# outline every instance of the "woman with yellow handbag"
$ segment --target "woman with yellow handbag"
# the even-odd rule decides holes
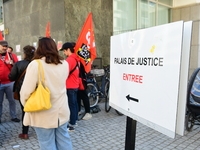
[[[68,103],[68,99],[66,93],[66,87],[65,82],[68,76],[69,72],[69,68],[68,64],[58,53],[56,44],[53,39],[45,37],[38,40],[38,47],[35,53],[34,59],[27,68],[25,77],[21,89],[20,94],[21,98],[21,102],[24,106],[25,114],[23,124],[33,126],[36,132],[39,142],[41,150],[47,149],[56,150],[61,150],[65,149],[70,150],[72,149],[72,145],[70,137],[68,133],[67,126],[69,118],[70,113]],[[41,102],[43,95],[45,100],[45,101],[49,101],[50,105],[49,107],[35,111],[33,107],[38,107]],[[37,94],[41,91],[40,87],[42,90],[46,90],[46,92],[41,94]],[[40,97],[37,96],[40,95]]]

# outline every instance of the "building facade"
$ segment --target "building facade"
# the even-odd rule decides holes
[[[69,41],[76,41],[89,12],[92,12],[93,18],[95,37],[95,42],[97,50],[97,57],[102,58],[102,65],[109,64],[110,59],[110,36],[121,33],[150,27],[154,26],[182,20],[187,21],[193,20],[193,29],[191,50],[190,73],[196,68],[200,66],[199,56],[200,52],[199,47],[200,40],[199,36],[200,18],[200,0],[100,0],[96,1],[90,0],[86,0],[82,1],[78,0],[27,0],[3,0],[4,19],[3,21],[5,28],[5,38],[14,49],[18,46],[21,50],[26,45],[34,45],[38,42],[38,37],[45,36],[45,30],[47,22],[50,21],[50,28],[51,36],[57,43],[61,41],[63,43]],[[21,55],[21,51],[15,53]]]
[[[200,0],[113,0],[113,34],[119,34],[124,32],[137,30],[146,28],[154,26],[182,20],[185,21],[193,21],[193,27],[191,47],[190,64],[189,75],[191,75],[195,68],[200,67],[200,40],[199,36],[200,36],[199,32],[200,24]]]
[[[97,57],[102,58],[102,64],[109,64],[109,53],[110,37],[112,34],[112,18],[113,14],[112,7],[112,0],[100,0],[96,1],[90,0],[83,0],[85,1],[76,0],[70,1],[72,0],[5,0],[3,4],[4,12],[4,18],[5,30],[8,31],[5,35],[5,39],[10,43],[8,44],[15,49],[15,53],[19,56],[22,55],[22,48],[26,45],[33,45],[37,44],[38,37],[45,36],[46,26],[48,21],[50,21],[50,31],[51,36],[57,43],[62,41],[62,43],[69,42],[76,42],[85,21],[89,13],[92,12],[93,16],[94,29],[95,35],[95,41],[97,52]],[[20,46],[20,52],[18,49]]]
[[[0,31],[3,31],[4,29],[3,16],[3,0],[0,0]]]
[[[45,36],[47,22],[50,21],[50,30],[52,38],[57,42],[57,41],[61,41],[65,42],[65,23],[64,4],[65,4],[63,0],[41,0],[43,1],[37,0],[7,0],[3,3],[4,17],[4,23],[5,29],[3,30],[7,31],[4,35],[9,44],[9,46],[12,46],[14,50],[17,55],[18,56],[22,55],[22,50],[24,46],[29,45],[33,45],[37,44],[38,38],[44,36]],[[20,51],[19,49],[20,46]]]
[[[194,1],[192,2],[194,3],[188,3],[180,6],[179,4],[177,7],[173,8],[172,21],[177,21],[181,20],[188,21],[192,20],[193,21],[192,38],[191,45],[190,62],[190,66],[189,75],[191,75],[194,70],[198,67],[200,67],[200,0],[198,3]]]

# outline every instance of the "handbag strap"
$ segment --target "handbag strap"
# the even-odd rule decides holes
[[[42,64],[40,60],[38,59],[35,60],[38,62],[38,81],[41,81],[44,86],[44,72]],[[40,76],[41,74],[41,78]]]
[[[26,69],[25,69],[16,82],[15,86],[16,88],[20,80],[24,75],[26,73]]]

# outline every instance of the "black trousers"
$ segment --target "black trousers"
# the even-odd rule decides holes
[[[25,126],[23,125],[23,121],[25,113],[23,109],[24,109],[23,104],[22,106],[20,99],[19,101],[21,106],[22,114],[22,122],[21,120],[22,124],[22,134],[28,134],[29,126]]]
[[[80,112],[81,106],[81,99],[83,101],[83,105],[85,109],[86,114],[87,113],[90,113],[90,107],[89,98],[87,94],[86,90],[78,90],[77,95],[78,104],[79,110]]]

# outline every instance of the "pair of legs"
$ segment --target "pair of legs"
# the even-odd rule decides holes
[[[67,127],[67,123],[65,123],[57,128],[53,128],[47,129],[43,128],[35,127],[34,128],[36,132],[40,147],[40,150],[72,150],[72,143],[70,137],[68,133]]]
[[[19,99],[19,101],[21,106],[22,114],[22,134],[28,134],[29,126],[25,126],[23,125],[23,121],[25,113],[23,109],[24,109],[23,105],[21,103]]]
[[[1,119],[3,107],[4,94],[6,94],[6,96],[9,102],[10,115],[12,119],[17,118],[16,113],[16,105],[15,101],[13,97],[13,86],[14,82],[10,82],[12,83],[0,84],[0,119]]]
[[[87,93],[87,91],[85,90],[78,90],[77,97],[79,109],[78,108],[79,112],[81,108],[81,101],[82,99],[85,110],[86,113],[90,113],[90,106],[89,99]]]
[[[70,119],[69,124],[73,126],[74,124],[75,126],[77,119],[78,121],[78,106],[77,97],[77,93],[78,89],[67,89],[68,102],[70,111]]]

